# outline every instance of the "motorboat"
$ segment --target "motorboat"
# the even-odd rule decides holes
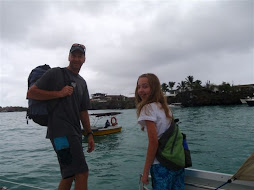
[[[252,153],[252,154],[243,164],[234,175],[227,174],[201,170],[186,168],[185,171],[185,189],[188,190],[208,190],[206,189],[215,190],[253,190],[254,188],[254,153]],[[141,183],[141,179],[142,175],[140,175],[139,188],[139,190],[151,190],[151,187],[149,187]]]
[[[119,125],[117,120],[116,115],[121,114],[121,112],[107,112],[103,113],[95,113],[89,114],[91,117],[93,121],[91,124],[91,129],[93,133],[94,136],[108,135],[109,134],[121,132],[122,126]],[[103,124],[98,124],[99,120],[103,119],[104,117],[105,121]],[[84,130],[82,131],[83,135],[86,135],[86,133]],[[110,121],[109,123],[109,119],[106,117],[110,117]]]
[[[246,104],[248,102],[246,101],[254,100],[254,97],[247,96],[246,98],[241,98],[240,100],[242,104]]]

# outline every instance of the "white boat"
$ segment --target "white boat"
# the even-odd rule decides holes
[[[232,175],[221,173],[207,171],[194,169],[188,169],[190,168],[185,169],[185,189],[188,190],[205,190],[210,189],[217,190],[254,190],[254,152],[244,163],[236,173],[236,174]],[[149,188],[141,183],[141,175],[140,177],[139,190],[149,190]]]
[[[229,180],[231,179],[232,175],[222,173],[206,171],[202,170],[190,169],[186,169],[185,172],[185,189],[188,190],[199,190],[212,189],[214,190],[218,188],[220,189],[229,190],[253,190],[254,188],[254,181],[246,181],[236,180],[232,182],[232,180],[229,184]],[[223,186],[220,188],[218,187]]]
[[[240,99],[240,100],[242,104],[246,104],[248,102],[246,101],[253,100],[254,100],[254,97],[250,97],[248,96],[245,98]]]

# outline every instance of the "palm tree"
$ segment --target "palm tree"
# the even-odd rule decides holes
[[[169,91],[168,86],[166,83],[162,83],[161,88],[164,93],[164,94]]]
[[[184,80],[186,80],[186,84],[189,89],[192,90],[193,89],[194,81],[194,77],[193,76],[189,76]]]
[[[178,83],[177,87],[177,91],[178,90],[181,92],[186,90],[186,81],[181,81],[181,83]]]
[[[173,88],[175,84],[175,82],[169,81],[168,83],[168,87],[171,89],[169,90],[170,94],[174,94]]]
[[[199,80],[196,80],[193,85],[193,88],[196,89],[201,89],[202,87],[201,83],[202,84],[203,83]]]
[[[168,82],[168,85],[171,90],[172,91],[175,84],[175,82],[170,82],[172,81]]]

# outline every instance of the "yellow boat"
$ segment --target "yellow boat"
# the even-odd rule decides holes
[[[121,114],[121,112],[108,112],[104,113],[94,113],[89,115],[91,116],[95,116],[92,118],[95,118],[93,124],[91,126],[92,131],[94,136],[108,135],[109,134],[121,132],[122,126],[118,125],[118,124],[117,120],[115,116],[119,114]],[[104,126],[98,126],[97,124],[100,119],[107,117],[111,117],[110,122],[107,119]],[[86,135],[86,133],[83,129],[83,135]]]

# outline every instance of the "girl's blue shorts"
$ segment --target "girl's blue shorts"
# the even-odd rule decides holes
[[[184,179],[185,173],[184,169],[182,169],[175,171],[169,169],[165,167],[160,164],[154,164],[153,166],[152,164],[150,171],[152,178],[152,184],[153,190],[184,190]]]

